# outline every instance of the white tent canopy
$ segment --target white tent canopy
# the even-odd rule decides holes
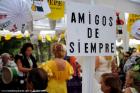
[[[12,31],[17,31],[19,30],[24,32],[28,23],[31,21],[32,21],[32,17],[31,12],[26,1],[24,0],[0,0],[0,28],[2,29],[6,29]]]

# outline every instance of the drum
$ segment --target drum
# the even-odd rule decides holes
[[[16,67],[3,67],[2,72],[2,80],[4,84],[8,84],[13,81],[14,78],[17,78],[18,74],[18,68]]]

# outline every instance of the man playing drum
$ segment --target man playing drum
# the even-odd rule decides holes
[[[4,54],[1,54],[0,65],[0,75],[3,67],[3,66],[8,67],[17,67],[16,63],[10,60],[10,54],[6,53],[2,53]]]
[[[14,86],[12,86],[13,82],[12,83],[14,75],[13,72],[15,73],[15,71],[17,75],[18,73],[17,69],[16,71],[17,66],[15,62],[11,60],[10,59],[10,54],[6,53],[4,53],[1,55],[0,64],[0,76],[1,80],[0,81],[2,82],[0,82],[2,86],[0,86],[2,90],[3,89],[6,89],[4,88],[9,89],[10,89]]]
[[[17,67],[16,63],[10,60],[10,54],[6,53],[3,53],[1,56],[0,64],[0,68],[2,68],[4,66],[13,67]]]

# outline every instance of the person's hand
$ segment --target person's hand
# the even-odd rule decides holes
[[[28,72],[32,70],[32,68],[28,68],[28,70],[27,68]]]

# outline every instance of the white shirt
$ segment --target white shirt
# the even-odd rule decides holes
[[[33,63],[31,59],[32,58],[28,58],[28,60],[30,67],[33,67]]]
[[[10,59],[5,65],[5,66],[12,67],[17,67],[16,63],[14,61],[10,61]],[[0,61],[0,68],[2,68],[4,64],[3,63],[1,59]]]

